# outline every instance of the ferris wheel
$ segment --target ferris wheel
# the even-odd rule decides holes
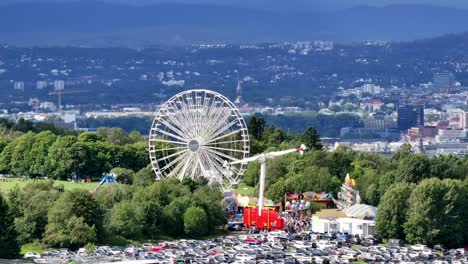
[[[239,182],[246,168],[246,163],[240,163],[227,169],[223,165],[226,161],[233,162],[247,158],[250,151],[249,136],[246,124],[235,105],[223,95],[210,90],[196,89],[182,92],[172,97],[161,106],[154,119],[149,136],[149,150],[152,167],[158,179],[176,177],[181,180],[186,177],[193,179],[205,177],[212,183],[220,184],[225,189]]]

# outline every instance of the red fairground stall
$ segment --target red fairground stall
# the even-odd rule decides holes
[[[284,227],[284,219],[278,216],[278,212],[271,208],[263,208],[261,217],[258,214],[258,208],[254,207],[252,208],[244,208],[244,213],[243,217],[244,221],[244,224],[247,228],[252,227],[256,227],[260,229],[274,230],[283,229]]]

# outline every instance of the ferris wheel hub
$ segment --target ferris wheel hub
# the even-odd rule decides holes
[[[195,139],[191,139],[193,140],[189,141],[188,145],[188,149],[193,153],[197,153],[200,148],[200,143]]]

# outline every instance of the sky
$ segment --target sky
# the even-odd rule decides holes
[[[80,0],[83,1],[104,1],[114,3],[137,4],[143,5],[148,4],[152,4],[164,2],[182,2],[199,4],[200,3],[205,4],[230,5],[238,7],[248,7],[267,10],[273,8],[284,7],[288,9],[300,8],[304,7],[311,8],[329,9],[331,10],[345,8],[362,5],[381,6],[392,4],[426,4],[435,5],[458,8],[468,9],[468,0]],[[76,0],[1,0],[0,3],[7,4],[25,2],[53,1],[62,2],[78,1]]]

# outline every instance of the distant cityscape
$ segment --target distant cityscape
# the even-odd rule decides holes
[[[0,111],[3,118],[49,121],[74,130],[93,130],[97,127],[81,127],[79,120],[127,117],[151,117],[160,104],[173,95],[183,90],[194,88],[213,89],[226,95],[236,104],[243,115],[290,116],[318,115],[332,117],[344,115],[355,116],[359,122],[340,127],[333,137],[323,136],[323,143],[332,149],[340,145],[348,145],[357,150],[385,153],[395,152],[403,143],[410,143],[415,150],[431,155],[440,154],[465,155],[468,151],[468,88],[468,63],[464,57],[458,57],[448,51],[433,46],[432,42],[443,42],[447,36],[436,39],[409,43],[389,43],[381,41],[367,41],[357,45],[346,46],[328,41],[274,43],[258,45],[244,45],[206,44],[166,50],[155,48],[141,50],[119,49],[43,48],[20,48],[5,46],[0,49]],[[417,52],[411,57],[404,57],[404,49],[418,50],[418,47],[430,47],[434,51],[431,58]],[[462,42],[467,35],[457,35]],[[459,45],[451,39],[448,45]]]

